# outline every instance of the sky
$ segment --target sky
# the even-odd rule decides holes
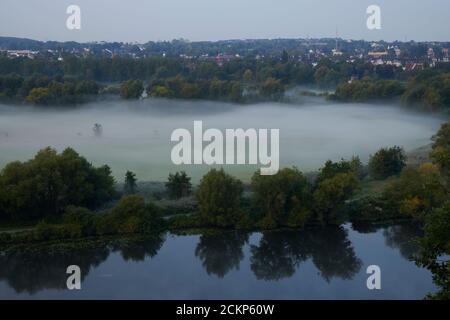
[[[0,36],[9,36],[29,38],[38,40],[75,41],[83,42],[98,41],[144,42],[185,38],[192,41],[209,40],[279,38],[307,38],[334,37],[337,29],[339,37],[346,39],[385,40],[450,41],[450,0],[444,0],[201,0],[0,0]],[[378,5],[381,9],[381,30],[369,30],[365,24],[368,16],[366,12],[368,5]],[[66,21],[69,16],[66,12],[68,5],[78,5],[81,10],[81,30],[69,30],[66,26]]]

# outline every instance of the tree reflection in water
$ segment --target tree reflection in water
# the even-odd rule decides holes
[[[135,239],[106,241],[98,241],[80,246],[76,244],[62,244],[33,249],[8,251],[0,253],[0,280],[6,280],[9,286],[19,293],[26,292],[32,294],[45,289],[66,289],[66,281],[68,276],[65,271],[69,265],[78,265],[82,270],[81,274],[82,282],[94,266],[96,267],[106,260],[111,252],[120,252],[124,259],[136,261],[141,260],[148,256],[153,257],[161,247],[164,241],[164,235],[156,235],[151,237]]]
[[[423,236],[423,230],[420,223],[407,222],[393,225],[391,224],[367,224],[363,223],[359,224],[352,223],[352,229],[360,233],[375,233],[382,230],[382,233],[385,238],[385,243],[389,248],[398,249],[402,257],[409,260],[418,253],[420,248],[418,238]]]
[[[383,230],[383,234],[385,238],[386,245],[392,248],[397,248],[404,259],[410,259],[419,252],[420,248],[418,240],[419,237],[423,236],[423,231],[419,224],[407,223],[409,224],[402,224],[390,226]]]
[[[334,277],[339,277],[345,279],[350,279],[360,270],[362,263],[355,253],[351,243],[347,237],[347,231],[342,227],[328,227],[311,230],[295,231],[289,230],[273,231],[264,233],[260,241],[258,246],[252,245],[251,248],[252,255],[250,259],[251,263],[251,268],[258,279],[267,280],[277,280],[292,276],[301,263],[311,258],[316,267],[319,271],[321,276],[328,282]]]
[[[227,273],[233,269],[238,270],[240,263],[244,256],[242,249],[243,245],[247,243],[250,234],[240,231],[210,231],[201,235],[194,254],[201,260],[204,267],[209,275],[213,274],[222,279]]]

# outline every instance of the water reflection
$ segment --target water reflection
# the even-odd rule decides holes
[[[243,247],[247,242],[249,237],[248,233],[237,231],[231,231],[227,232],[221,231],[210,231],[200,236],[199,241],[195,250],[195,254],[202,262],[202,264],[206,271],[209,275],[213,274],[222,279],[227,273],[233,269],[239,270],[239,266],[242,259],[244,258]]]
[[[311,258],[313,262],[320,274],[326,281],[330,281],[333,277],[337,277],[345,279],[350,279],[360,270],[362,263],[355,253],[351,243],[347,237],[347,231],[342,227],[328,227],[319,229],[300,231],[291,231],[291,230],[268,232],[264,233],[258,245],[253,245],[251,248],[252,255],[251,260],[251,268],[257,278],[265,280],[277,280],[292,276],[301,263]]]
[[[358,232],[367,234],[371,233],[375,233],[381,230],[387,246],[394,249],[398,249],[403,258],[410,260],[419,250],[419,244],[417,240],[419,237],[423,236],[423,231],[419,223],[413,223],[410,222],[406,223],[402,223],[393,225],[391,224],[384,224],[356,223],[352,223],[352,229]]]
[[[9,286],[14,289],[17,293],[26,292],[32,294],[45,289],[66,289],[66,283],[67,277],[66,270],[69,265],[78,265],[82,271],[81,276],[82,282],[92,269],[98,266],[106,260],[112,252],[119,252],[125,260],[138,261],[143,260],[147,256],[152,257],[157,254],[164,241],[163,235],[156,235],[148,238],[133,239],[95,242],[81,246],[75,244],[59,245],[25,250],[9,251],[0,253],[0,280],[6,280]]]
[[[9,286],[14,289],[17,293],[26,292],[32,294],[45,289],[62,289],[67,288],[66,283],[67,277],[66,270],[69,265],[77,265],[84,271],[81,273],[82,281],[93,267],[97,266],[106,260],[110,253],[108,247],[103,245],[94,247],[77,249],[73,250],[68,248],[51,250],[26,251],[22,252],[5,253],[0,256],[0,280],[6,280]]]
[[[385,242],[388,247],[399,249],[400,254],[406,259],[411,259],[414,255],[418,253],[419,249],[419,242],[417,241],[418,237],[423,236],[423,232],[419,225],[415,224],[403,224],[399,225],[390,226],[382,231],[385,238]]]
[[[17,294],[23,293],[32,295],[50,289],[66,289],[66,267],[73,264],[79,265],[82,271],[82,282],[88,278],[91,283],[98,283],[97,276],[101,269],[93,271],[98,266],[109,265],[122,270],[114,276],[118,285],[131,274],[137,279],[154,279],[148,283],[156,287],[160,277],[166,280],[160,284],[162,288],[170,286],[171,278],[168,274],[177,274],[177,281],[172,286],[180,281],[186,286],[194,278],[206,287],[230,274],[222,284],[228,281],[247,281],[255,287],[255,279],[268,285],[282,279],[287,279],[298,275],[307,276],[318,275],[329,284],[333,278],[348,280],[357,279],[356,275],[364,272],[362,258],[367,259],[362,250],[380,254],[378,259],[392,259],[392,247],[400,252],[394,266],[404,266],[401,262],[417,252],[418,248],[415,240],[420,233],[418,226],[410,224],[379,227],[361,227],[361,231],[355,231],[348,226],[338,226],[305,230],[282,230],[252,233],[241,231],[206,231],[197,236],[174,236],[166,240],[165,234],[146,238],[113,240],[79,244],[53,245],[38,249],[28,248],[22,251],[12,251],[0,252],[0,282],[3,282]],[[142,285],[143,295],[148,294],[148,285]],[[140,266],[132,264],[145,260],[145,265]],[[411,262],[410,272],[418,268]],[[255,277],[248,277],[249,270]],[[194,290],[183,286],[183,290]]]

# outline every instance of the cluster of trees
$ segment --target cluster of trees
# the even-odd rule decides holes
[[[77,81],[73,79],[59,77],[51,78],[44,76],[36,76],[24,77],[14,74],[9,75],[0,76],[0,99],[7,99],[25,101],[32,104],[46,105],[51,104],[73,104],[83,102],[87,96],[95,96],[99,94],[101,87],[98,83],[92,80],[83,80]]]
[[[251,201],[243,197],[244,186],[242,182],[221,170],[212,169],[203,177],[195,194],[198,201],[198,215],[187,217],[177,217],[173,219],[173,227],[207,227],[213,226],[220,227],[273,229],[281,227],[303,227],[308,224],[321,225],[338,224],[342,222],[345,204],[359,188],[360,174],[362,165],[358,157],[349,161],[343,160],[336,162],[328,161],[322,169],[316,180],[312,183],[296,168],[284,168],[274,175],[270,176],[261,175],[259,171],[254,174],[251,181]]]
[[[381,80],[398,78],[398,71],[392,66],[374,66],[363,61],[357,61],[353,63],[323,59],[314,66],[308,61],[293,60],[285,50],[281,55],[271,56],[258,59],[251,57],[242,57],[219,64],[212,60],[153,57],[138,59],[117,56],[112,58],[100,57],[81,58],[69,55],[61,62],[42,58],[31,60],[26,58],[10,59],[0,56],[0,75],[16,74],[23,78],[74,79],[75,85],[82,80],[103,83],[121,83],[119,94],[126,99],[140,97],[144,89],[144,83],[148,83],[147,92],[152,97],[222,100],[240,102],[244,98],[251,98],[277,100],[281,98],[287,86],[304,85],[313,85],[332,88],[341,83],[345,83],[352,77],[382,79],[369,89],[364,88],[369,82],[356,83],[348,89],[344,84],[337,96],[343,99],[354,99],[348,91],[364,91],[356,94],[356,99],[366,99],[381,94],[381,98],[388,97],[404,89],[395,80],[385,83]],[[31,89],[36,89],[29,101],[35,103],[42,103],[73,102],[72,93],[67,87],[62,96],[58,95],[59,89],[55,88],[56,92],[50,92],[46,85],[33,85],[23,97],[27,97]],[[4,94],[12,97],[17,96],[8,83]],[[90,88],[88,94],[97,93],[99,89]],[[68,80],[54,80],[64,85]],[[80,89],[86,87],[85,83]]]
[[[51,241],[115,235],[156,235],[165,229],[165,222],[162,217],[161,210],[157,207],[150,203],[146,203],[143,197],[138,195],[126,195],[111,209],[95,213],[84,207],[67,206],[59,219],[51,219],[47,218],[40,221],[32,231],[28,233],[16,235],[6,234],[2,234],[0,238],[1,242],[6,243],[21,243],[40,241]]]
[[[371,78],[368,77],[358,81],[344,82],[338,85],[335,92],[330,98],[341,101],[360,102],[366,101],[389,100],[400,98],[403,103],[408,106],[416,106],[425,107],[431,110],[448,110],[450,107],[450,70],[444,67],[438,67],[434,69],[427,69],[411,77],[407,78],[408,81],[406,85],[402,82],[398,80],[390,80]]]
[[[384,100],[397,98],[405,92],[405,89],[401,82],[397,80],[374,80],[367,78],[362,80],[339,84],[334,94],[330,98],[342,101],[360,102],[367,101]]]
[[[144,89],[143,82],[139,80],[130,80],[123,82],[120,86],[120,96],[124,99],[137,99],[141,97],[143,93]]]
[[[51,148],[47,148],[38,152],[34,158],[25,162],[17,161],[7,164],[0,174],[0,220],[13,220],[21,222],[32,220],[37,220],[50,216],[60,216],[68,205],[80,206],[90,208],[95,208],[110,200],[115,196],[114,181],[109,166],[95,167],[69,147],[59,154]]]
[[[176,77],[163,80],[156,80],[151,82],[147,89],[148,95],[151,97],[172,98],[191,99],[201,99],[218,100],[238,102],[242,101],[243,95],[243,85],[238,81],[221,80],[217,79],[191,80],[177,75]]]
[[[432,110],[444,109],[449,110],[450,106],[450,72],[444,72],[438,69],[439,70],[428,70],[411,79],[408,84],[406,92],[403,94],[402,99],[405,104],[412,105],[417,105],[417,104],[425,106]]]
[[[450,160],[450,122],[446,122],[441,128],[434,138],[433,149],[430,156],[434,164],[438,168],[440,175],[439,183],[442,192],[447,194],[438,201],[434,202],[430,213],[425,216],[425,235],[421,242],[422,251],[417,260],[418,264],[423,266],[432,271],[434,282],[438,285],[440,289],[435,295],[431,295],[430,298],[445,299],[450,299],[450,260],[447,259],[450,254],[450,199]]]
[[[366,220],[386,220],[394,218],[400,218],[413,219],[424,227],[424,236],[420,241],[421,251],[415,258],[416,262],[421,266],[428,268],[433,274],[434,281],[440,289],[437,293],[429,296],[429,298],[450,299],[450,261],[447,257],[450,253],[450,129],[450,122],[443,124],[434,138],[434,142],[430,156],[431,162],[425,163],[418,167],[404,166],[400,149],[396,148],[382,150],[371,159],[371,169],[375,171],[377,177],[386,177],[388,170],[393,174],[400,171],[399,175],[389,179],[387,185],[379,196],[360,199],[353,202],[354,210],[350,216],[350,220],[358,222]],[[384,162],[385,170],[378,169]]]

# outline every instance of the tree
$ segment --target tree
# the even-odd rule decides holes
[[[243,75],[243,78],[246,83],[250,83],[253,79],[253,74],[251,70],[249,69],[245,70],[245,71]]]
[[[382,179],[386,178],[390,176],[399,174],[406,165],[406,157],[402,148],[397,146],[390,148],[383,148],[378,151],[372,156],[370,157],[369,164],[369,171],[372,178],[378,179]]]
[[[168,180],[166,183],[166,188],[168,192],[170,198],[177,199],[183,197],[190,196],[192,189],[191,178],[183,171],[173,174],[169,174]]]
[[[173,97],[174,95],[172,91],[170,89],[163,85],[156,85],[151,88],[150,91],[149,95],[152,97],[169,98]]]
[[[129,171],[127,171],[125,176],[124,189],[124,193],[127,194],[133,194],[135,193],[137,189],[137,185],[136,183],[137,181],[136,176],[133,172]]]
[[[124,82],[123,82],[120,87],[120,94],[122,98],[127,99],[137,99],[141,97],[144,90],[143,84],[141,80],[129,80]]]
[[[439,167],[440,171],[446,178],[449,185],[450,185],[450,121],[441,126],[441,127],[437,134],[433,138],[434,142],[430,156],[433,162]]]
[[[61,215],[66,206],[70,205],[94,208],[111,199],[115,195],[114,182],[110,168],[106,166],[95,168],[84,158],[80,156],[72,149],[68,148],[60,154],[49,147],[38,152],[34,158],[26,162],[12,162],[3,169],[0,174],[0,219],[13,219],[19,221],[23,221],[55,215]]]
[[[448,197],[448,193],[446,189],[443,185],[441,176],[437,166],[430,163],[426,163],[418,168],[408,167],[403,169],[399,177],[389,183],[382,195],[385,203],[385,209],[393,213],[423,221],[428,213],[435,208],[440,207]]]
[[[261,94],[265,97],[278,100],[279,99],[283,96],[284,92],[284,87],[280,80],[279,80],[272,78],[268,78],[263,84],[261,88]]]
[[[330,160],[326,161],[324,167],[320,169],[320,171],[315,181],[316,184],[320,184],[324,180],[332,178],[336,175],[340,173],[354,173],[356,176],[362,178],[363,174],[362,164],[359,157],[352,157],[351,161],[347,161],[343,159],[339,162],[333,162]]]
[[[324,224],[335,224],[340,222],[340,214],[346,200],[350,198],[359,186],[359,181],[357,177],[354,173],[337,173],[334,177],[324,180],[317,185],[313,195],[314,203],[314,209],[317,215],[318,221]]]
[[[27,102],[35,104],[39,104],[44,105],[48,104],[51,100],[52,97],[50,93],[50,90],[46,88],[33,88],[30,92],[26,99]]]
[[[233,226],[238,222],[241,217],[241,204],[243,189],[243,185],[241,181],[225,173],[223,169],[211,169],[201,180],[196,196],[198,203],[200,216],[203,221],[207,224],[224,227],[229,226]]]
[[[242,94],[243,92],[241,84],[238,82],[233,82],[231,85],[231,90],[230,95],[231,101],[236,102],[240,102],[242,99]]]
[[[448,258],[450,254],[450,202],[447,201],[442,207],[434,210],[425,218],[424,237],[420,241],[421,250],[419,254],[415,259],[418,265],[429,269],[433,275],[433,282],[441,289],[436,293],[427,295],[429,299],[437,299],[450,300],[450,261]]]
[[[253,194],[253,200],[258,210],[263,216],[261,224],[264,229],[273,228],[284,225],[295,226],[304,226],[310,216],[311,204],[311,186],[301,172],[296,169],[284,168],[274,175],[268,176],[264,176],[257,172],[253,175],[251,183]]]

